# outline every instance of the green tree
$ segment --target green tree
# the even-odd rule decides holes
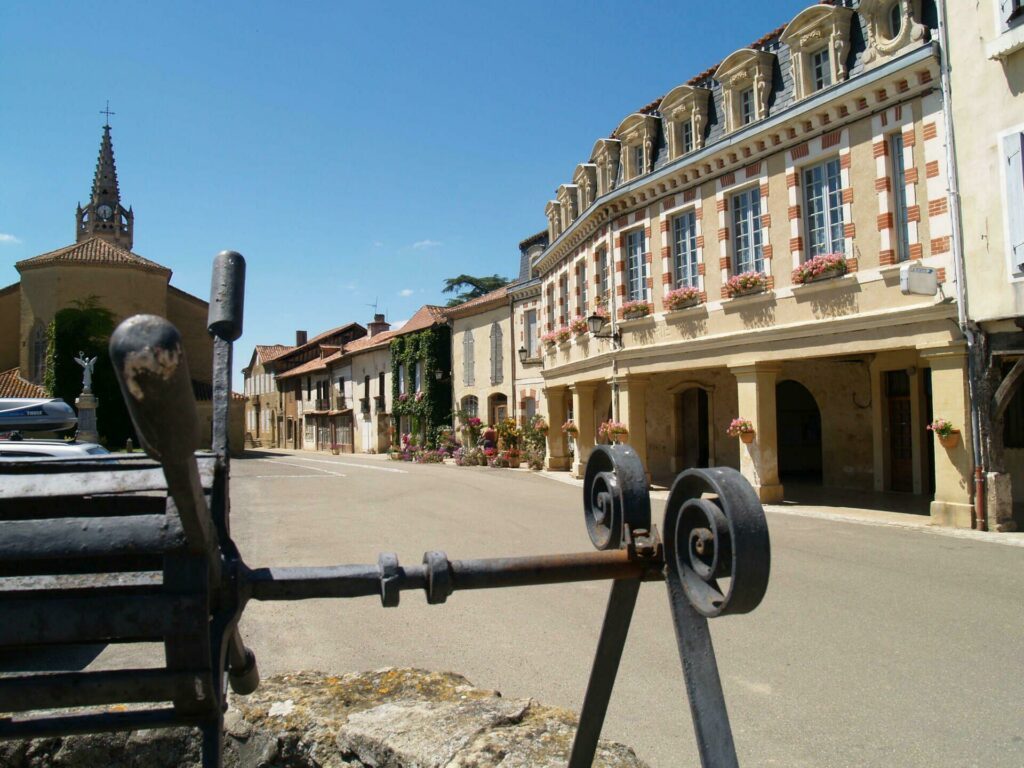
[[[97,413],[97,429],[103,442],[110,447],[121,448],[129,437],[136,439],[108,354],[108,341],[116,325],[114,315],[99,304],[97,297],[91,296],[86,299],[74,302],[72,306],[58,311],[49,327],[48,363],[44,384],[52,396],[61,398],[73,406],[82,388],[82,369],[73,359],[82,351],[87,357],[97,357],[93,373],[92,389],[99,402]]]
[[[456,297],[449,299],[447,303],[449,307],[457,306],[467,301],[484,295],[508,284],[509,280],[496,274],[489,276],[478,277],[462,274],[456,277],[445,279],[444,293],[457,293]]]

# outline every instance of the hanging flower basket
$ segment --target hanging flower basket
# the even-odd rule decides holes
[[[577,425],[575,424],[573,420],[568,420],[562,425],[561,430],[569,436],[574,438],[578,436],[579,432]]]
[[[751,421],[747,419],[738,417],[733,419],[727,429],[727,435],[734,437],[739,437],[745,444],[749,444],[754,441],[756,433],[753,425]]]
[[[960,430],[956,429],[950,420],[942,418],[935,418],[926,428],[934,433],[943,447],[948,449],[954,448],[958,445],[960,438]]]
[[[947,436],[939,436],[939,441],[942,446],[947,449],[956,448],[960,441],[960,430],[955,430]]]
[[[612,443],[624,443],[628,438],[628,428],[624,423],[615,421],[607,421],[601,423],[598,429],[598,439],[603,442]]]

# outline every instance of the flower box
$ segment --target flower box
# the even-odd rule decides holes
[[[562,327],[555,332],[557,343],[563,343],[569,341],[572,335],[572,332],[569,327]]]
[[[570,323],[569,328],[574,335],[579,336],[587,333],[589,328],[586,318],[582,317],[575,317]]]
[[[768,281],[767,276],[762,272],[749,271],[730,277],[725,284],[727,294],[731,298],[762,292],[767,289]]]
[[[665,294],[664,301],[665,308],[670,311],[676,311],[697,305],[700,301],[700,294],[697,288],[688,286],[684,286],[670,291]]]
[[[647,317],[653,313],[653,307],[651,303],[645,300],[626,301],[621,308],[621,312],[623,319],[629,320]]]
[[[841,252],[816,256],[806,261],[799,267],[792,272],[792,282],[797,285],[831,279],[846,274],[847,270],[847,263],[845,257]]]

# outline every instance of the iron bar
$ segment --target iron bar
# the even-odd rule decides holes
[[[568,764],[569,768],[587,768],[591,766],[605,718],[641,583],[639,579],[614,580],[612,587],[600,636]]]
[[[186,671],[173,673],[163,669],[130,669],[99,672],[82,672],[52,673],[20,677],[0,677],[0,711],[10,712],[34,709],[46,709],[155,701],[170,701],[177,696],[194,692],[196,675]]]
[[[169,515],[140,515],[129,519],[114,517],[100,517],[84,518],[67,517],[44,520],[0,522],[0,573],[5,565],[18,561],[72,558],[105,558],[128,554],[141,555],[162,553],[185,545],[184,533],[177,518]]]
[[[201,725],[205,718],[178,712],[169,706],[158,708],[76,715],[0,719],[0,739],[25,738],[45,738],[57,736],[131,730],[138,730]]]

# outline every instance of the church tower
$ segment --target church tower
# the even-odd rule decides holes
[[[132,209],[121,206],[109,121],[103,126],[103,134],[92,189],[91,200],[84,209],[79,203],[76,213],[76,243],[97,237],[129,251],[133,245],[133,232],[134,218]]]

